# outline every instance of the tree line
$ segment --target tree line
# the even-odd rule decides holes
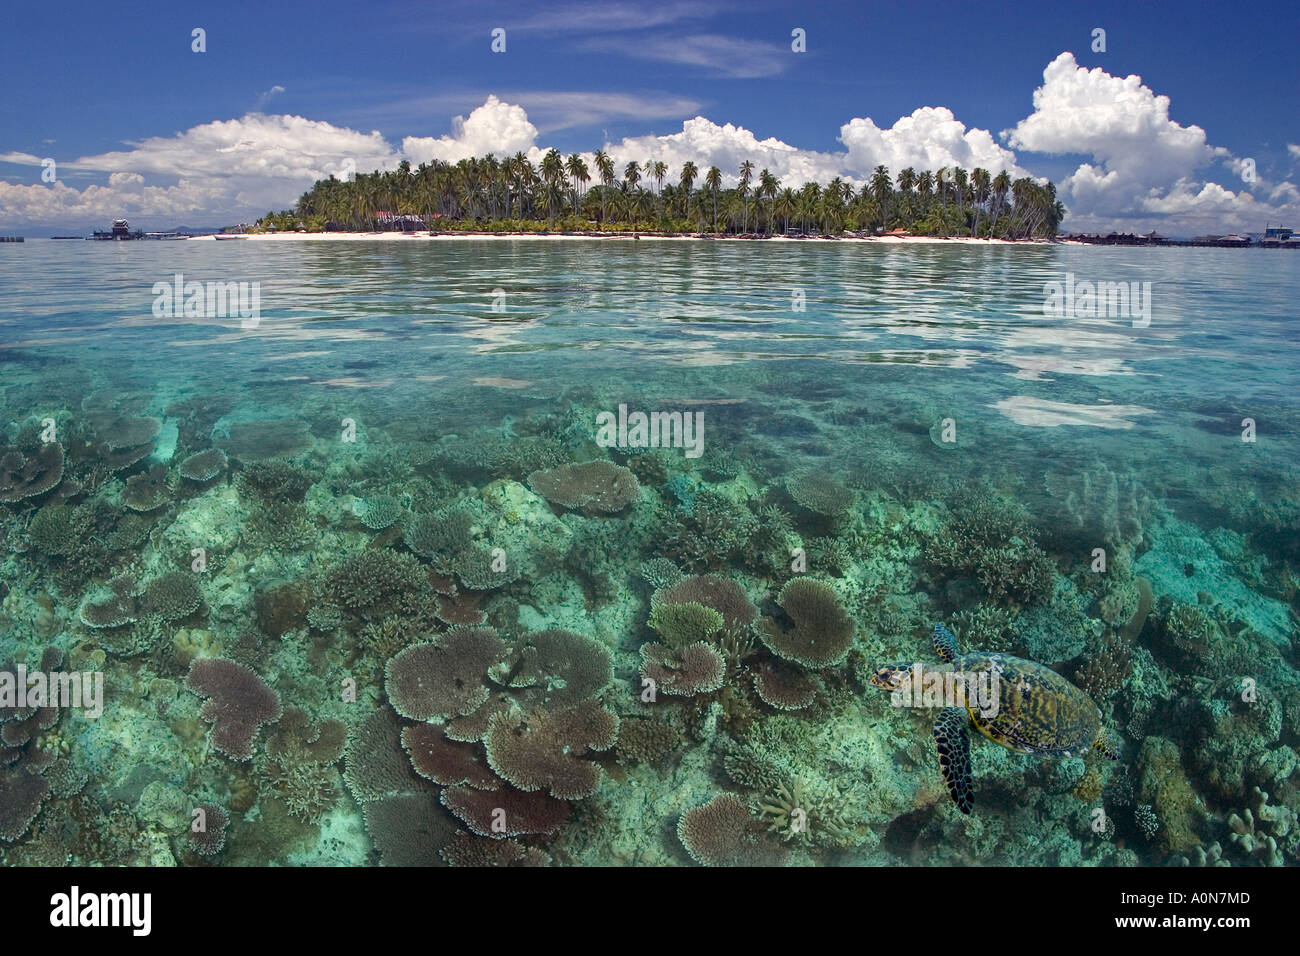
[[[898,230],[918,235],[1023,239],[1055,237],[1065,210],[1052,185],[977,168],[903,169],[894,177],[884,165],[877,166],[869,180],[857,187],[837,176],[828,183],[807,182],[796,189],[747,160],[739,164],[737,185],[723,189],[722,172],[716,165],[702,171],[690,160],[674,171],[663,161],[628,162],[620,168],[602,149],[594,155],[594,170],[578,153],[565,157],[551,149],[536,166],[522,152],[503,160],[491,155],[449,163],[437,160],[414,167],[405,160],[394,170],[360,174],[346,181],[331,177],[317,181],[291,209],[259,221],[260,228],[368,231],[391,227],[393,216],[415,217],[433,231],[633,231],[735,235],[840,235],[846,231],[878,234]]]

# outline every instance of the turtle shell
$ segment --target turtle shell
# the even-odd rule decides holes
[[[1086,752],[1098,737],[1102,725],[1099,708],[1086,693],[1052,670],[1036,662],[1008,655],[975,653],[962,656],[954,662],[956,670],[969,674],[996,676],[996,707],[984,714],[977,706],[967,706],[972,722],[981,733],[994,742],[1012,751],[1046,757],[1068,757]]]

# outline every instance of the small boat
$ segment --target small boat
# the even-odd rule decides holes
[[[248,238],[247,235],[239,234],[218,234],[213,236],[214,239],[219,240],[229,240],[244,239]]]

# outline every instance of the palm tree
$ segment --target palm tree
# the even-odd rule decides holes
[[[693,162],[687,161],[682,168],[680,176],[680,185],[683,195],[683,208],[682,212],[684,217],[688,216],[689,212],[690,197],[693,184],[698,175],[698,168]]]
[[[765,168],[759,174],[759,185],[756,191],[756,197],[760,202],[764,198],[769,199],[768,221],[767,230],[770,235],[774,217],[774,200],[780,188],[780,181]]]
[[[574,211],[577,216],[582,187],[591,179],[586,162],[575,152],[568,158],[566,167],[573,185],[574,203]]]
[[[721,173],[719,168],[715,165],[710,167],[705,177],[705,184],[712,198],[713,206],[713,231],[717,233],[717,202],[721,184]]]
[[[745,160],[740,165],[739,170],[740,178],[738,192],[741,198],[742,224],[742,232],[747,232],[747,208],[745,201],[749,188],[749,183],[755,166],[750,160]]]
[[[640,173],[638,164],[634,161],[628,163],[625,168],[624,173],[625,188],[630,191],[636,187],[640,180]]]
[[[614,161],[602,150],[597,151],[594,157],[594,163],[602,184],[605,188],[602,192],[602,221],[608,217],[607,205],[609,192],[614,185],[616,179]]]
[[[887,229],[889,225],[889,204],[893,193],[892,181],[888,169],[883,165],[879,165],[875,168],[870,184],[870,194],[879,208],[883,227]]]
[[[793,190],[788,187],[781,190],[774,200],[773,205],[773,213],[783,218],[783,234],[788,235],[790,218],[797,208],[797,199]]]

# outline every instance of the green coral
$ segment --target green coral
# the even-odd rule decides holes
[[[652,608],[647,622],[671,648],[679,649],[698,641],[708,641],[724,626],[722,613],[693,601],[675,604],[656,603]]]

